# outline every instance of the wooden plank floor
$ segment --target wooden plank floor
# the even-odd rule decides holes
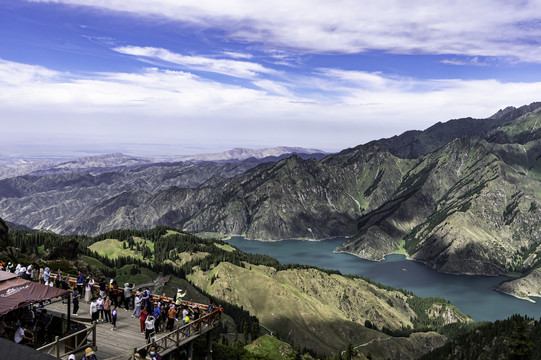
[[[126,311],[122,307],[118,309],[117,324],[115,331],[111,331],[112,327],[110,323],[99,323],[97,326],[97,349],[96,354],[100,360],[124,354],[131,354],[133,348],[137,348],[145,345],[146,343],[144,336],[140,331],[140,326],[139,319],[131,317],[132,311]],[[91,324],[89,309],[89,305],[80,300],[80,307],[77,316],[71,319],[82,322],[87,325]],[[48,310],[57,312],[67,314],[67,305],[62,304],[61,300],[45,306]]]

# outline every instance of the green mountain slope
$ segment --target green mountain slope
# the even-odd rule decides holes
[[[541,142],[535,141],[525,145],[515,144],[494,144],[478,138],[465,138],[456,140],[439,150],[421,158],[405,177],[392,199],[377,210],[363,217],[359,222],[360,235],[345,246],[342,250],[371,258],[380,258],[398,245],[399,240],[405,239],[405,247],[410,256],[442,271],[457,273],[476,273],[495,274],[510,271],[524,271],[524,265],[517,255],[538,245],[541,215],[538,208],[541,187],[537,175],[541,168],[539,160],[541,152]]]
[[[268,335],[263,335],[245,347],[248,352],[266,357],[273,360],[294,360],[296,356],[296,352],[291,345],[285,342],[281,341],[275,337]]]
[[[262,324],[280,333],[282,337],[317,351],[331,353],[346,347],[348,342],[357,343],[366,343],[376,339],[390,338],[389,336],[371,328],[387,329],[393,331],[416,327],[417,319],[421,317],[427,321],[424,325],[434,326],[457,322],[472,322],[469,318],[460,313],[455,307],[437,299],[421,301],[426,307],[419,306],[413,295],[407,295],[399,291],[379,287],[360,278],[350,278],[313,269],[301,269],[277,270],[271,267],[246,264],[238,266],[222,262],[211,270],[194,272],[188,277],[195,285],[211,295],[242,307],[258,317]],[[442,335],[432,334],[437,339]],[[364,324],[371,324],[368,329]]]

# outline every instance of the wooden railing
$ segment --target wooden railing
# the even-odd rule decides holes
[[[151,295],[151,299],[154,301],[165,301],[170,303],[174,303],[174,299],[169,297],[157,295]],[[201,309],[207,311],[208,305],[187,301],[182,301],[182,305],[188,306],[192,306],[197,305]],[[68,281],[68,285],[74,288],[76,287],[77,279],[76,277],[71,277],[68,276],[64,277]],[[99,293],[99,284],[95,283],[93,286],[93,292]],[[124,287],[118,287],[117,290],[119,292],[124,292]],[[49,275],[56,280],[56,274]],[[109,286],[107,283],[107,288]],[[84,294],[80,294],[81,296]]]
[[[106,359],[108,360],[135,360],[137,352],[142,349],[146,349],[148,351],[154,345],[160,355],[164,356],[202,335],[217,327],[220,321],[223,310],[218,308],[211,313],[208,314],[197,320],[191,322],[163,336],[158,338],[154,332],[150,334],[151,342],[139,348],[134,348],[131,354],[123,354]]]
[[[55,341],[37,349],[38,350],[54,356],[59,359],[66,358],[70,355],[78,352],[88,347],[96,348],[96,323],[94,322],[91,326],[87,328],[62,338],[56,335]],[[89,336],[91,336],[91,340],[89,342]],[[62,345],[65,349],[61,350]]]

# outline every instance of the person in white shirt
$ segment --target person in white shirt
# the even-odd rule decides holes
[[[155,323],[155,319],[152,315],[148,315],[146,320],[145,323],[145,338],[147,339],[147,343],[150,343],[150,335],[153,331],[154,332]]]
[[[27,330],[27,326],[26,323],[22,323],[20,327],[18,327],[14,335],[14,339],[15,343],[22,344],[32,343],[34,340],[34,335],[31,331]]]
[[[32,280],[32,274],[33,266],[31,264],[26,268],[25,275],[25,279],[28,280]]]
[[[21,278],[26,280],[27,279],[26,276],[27,268],[26,266],[22,266],[20,269],[18,274]]]
[[[91,318],[93,322],[97,322],[98,320],[99,313],[98,312],[96,299],[93,298],[91,301],[90,306],[90,312]]]
[[[104,322],[104,309],[103,304],[104,306],[104,299],[100,297],[99,297],[96,302],[97,305],[97,309],[99,313],[100,320],[97,321],[99,322]]]
[[[186,306],[185,305],[182,311],[182,315],[183,325],[187,324],[186,323],[185,319],[189,316],[189,312]]]

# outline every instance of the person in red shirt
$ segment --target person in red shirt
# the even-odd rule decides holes
[[[148,315],[148,314],[145,308],[144,307],[141,311],[140,316],[140,325],[141,333],[145,333],[145,322]]]

